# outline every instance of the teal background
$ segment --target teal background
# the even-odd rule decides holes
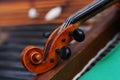
[[[116,48],[114,48],[103,58],[89,71],[80,78],[78,79],[81,80],[120,80],[120,43],[119,43],[114,47]]]

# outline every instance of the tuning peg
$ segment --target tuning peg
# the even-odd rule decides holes
[[[85,39],[85,35],[83,31],[80,29],[79,28],[75,29],[72,33],[72,35],[76,41],[80,42],[84,40]]]
[[[48,38],[50,36],[51,32],[45,32],[44,34],[43,32],[43,37]]]
[[[60,49],[56,49],[56,53],[58,53],[60,55],[61,59],[65,60],[69,59],[69,58],[71,55],[71,51],[69,47],[65,46]]]

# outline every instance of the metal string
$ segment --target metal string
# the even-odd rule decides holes
[[[89,10],[90,10],[100,4],[102,5],[103,2],[106,2],[106,0],[97,0],[96,2],[96,0],[84,8],[80,10],[71,16],[67,18],[65,22],[64,22],[60,28],[61,29],[57,32],[60,32],[64,29],[71,24],[75,23],[74,22],[74,19],[78,18],[79,16],[84,14],[85,13]]]

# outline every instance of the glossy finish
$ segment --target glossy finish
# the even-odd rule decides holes
[[[46,38],[42,37],[42,33],[46,31],[52,31],[56,28],[58,24],[43,24],[45,25],[41,24],[43,25],[27,25],[11,26],[11,29],[9,25],[7,28],[5,27],[0,28],[4,31],[0,31],[0,80],[32,80],[30,79],[36,75],[30,72],[26,69],[25,68],[21,63],[20,56],[22,54],[20,54],[22,50],[23,50],[25,46],[31,45],[40,46],[42,49],[46,41]]]
[[[78,42],[70,46],[72,53],[72,55],[68,60],[64,61],[60,61],[54,69],[52,69],[49,71],[43,74],[36,75],[34,79],[32,80],[44,80],[42,79],[49,80],[62,80],[60,79],[67,80],[72,80],[73,77],[79,72],[83,69],[83,68],[89,61],[90,60],[95,56],[100,49],[104,47],[107,42],[119,31],[120,31],[120,27],[119,27],[120,25],[117,25],[116,22],[119,21],[120,17],[118,12],[118,7],[116,10],[116,7],[113,7],[111,8],[107,10],[106,9],[104,13],[101,13],[101,16],[94,18],[96,19],[94,24],[91,26],[94,26],[94,28],[88,32],[86,33],[86,37],[84,41],[85,42],[79,43]]]
[[[73,30],[78,26],[72,25],[71,25],[64,30],[58,34],[58,32],[57,32],[59,28],[59,27],[55,30],[51,34],[48,39],[45,45],[45,47],[43,51],[42,49],[35,47],[31,46],[27,46],[22,52],[22,56],[21,58],[22,62],[26,68],[30,71],[34,73],[42,73],[47,71],[51,69],[57,64],[60,59],[60,56],[56,53],[56,49],[61,48],[64,46],[67,46],[73,39],[73,37],[69,35],[69,32],[75,31]],[[64,41],[63,42],[63,37],[66,40]],[[70,49],[69,52],[66,52],[67,54],[70,53]],[[65,55],[64,58],[62,55],[62,59],[63,58],[65,59]],[[66,56],[69,57],[69,56],[70,55]],[[68,48],[67,49],[68,51]],[[64,50],[63,51],[64,53]]]
[[[69,47],[65,46],[64,46],[60,49],[56,49],[56,53],[62,58],[60,59],[66,60],[70,58],[71,54],[71,49]]]
[[[76,29],[72,32],[74,33],[72,34],[75,40],[79,42],[83,41],[85,39],[85,35],[83,31],[80,29]]]
[[[52,32],[47,41],[45,45],[45,47],[43,51],[42,50],[42,49],[34,47],[29,46],[27,47],[23,50],[21,59],[23,63],[24,66],[30,71],[34,73],[42,73],[46,72],[51,69],[55,66],[56,66],[56,65],[60,59],[60,57],[63,59],[68,59],[71,54],[71,52],[69,48],[63,46],[67,46],[73,39],[73,37],[68,33],[73,32],[74,35],[73,35],[76,40],[79,41],[79,42],[84,40],[84,33],[78,29],[77,30],[75,29],[79,26],[76,24],[80,24],[82,23],[86,20],[86,16],[92,17],[94,15],[98,13],[94,12],[94,9],[95,11],[97,6],[98,10],[97,8],[98,11],[96,12],[99,12],[110,6],[116,2],[120,0],[113,1],[115,0],[103,0],[101,1],[97,4],[93,4],[98,2],[96,1],[89,5],[89,7],[87,8],[80,10],[80,12],[83,10],[83,13],[82,11],[81,15],[85,13],[86,11],[88,15],[89,14],[90,15],[83,16],[85,17],[78,19],[80,20],[77,20],[78,23],[73,24],[69,23],[69,21],[75,21],[76,23],[76,18],[75,20],[74,17],[77,17],[77,16],[77,15],[73,17],[70,16],[70,19],[68,18],[68,24],[65,20],[65,25],[69,25],[64,28],[64,24],[59,27]],[[61,54],[56,54],[56,49],[60,49],[60,51],[59,51]],[[76,38],[79,37],[78,34],[79,36],[80,34],[80,38]],[[62,30],[61,32],[61,28],[63,28]],[[66,54],[63,55],[63,53],[64,53]],[[78,16],[79,17],[80,17],[82,16]],[[78,22],[79,21],[81,22]]]

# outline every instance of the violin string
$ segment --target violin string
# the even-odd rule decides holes
[[[95,1],[90,4],[84,8],[80,10],[70,17],[73,18],[74,18],[74,19],[79,17],[81,15],[85,13],[89,10],[93,8],[97,5],[102,3],[104,3],[102,2],[106,0],[99,0]]]
[[[70,25],[72,20],[69,18],[61,25],[61,26],[58,32],[58,33],[65,29],[66,27]]]
[[[74,18],[76,18],[77,15],[81,13],[82,15],[85,11],[89,10],[87,9],[91,7],[89,6],[95,5],[93,4],[94,3],[96,2],[94,2],[92,3],[91,4],[88,4],[90,5],[82,9],[76,13],[66,19],[66,20],[62,25],[59,31],[60,32],[68,26],[70,25]]]
[[[74,24],[74,20],[76,19],[81,15],[85,13],[89,10],[93,8],[99,4],[103,5],[101,4],[105,1],[107,0],[96,0],[94,1],[90,4],[84,8],[80,10],[71,16],[67,18],[65,22],[64,22],[60,28],[61,29],[57,32],[60,32],[70,25],[70,24]]]

